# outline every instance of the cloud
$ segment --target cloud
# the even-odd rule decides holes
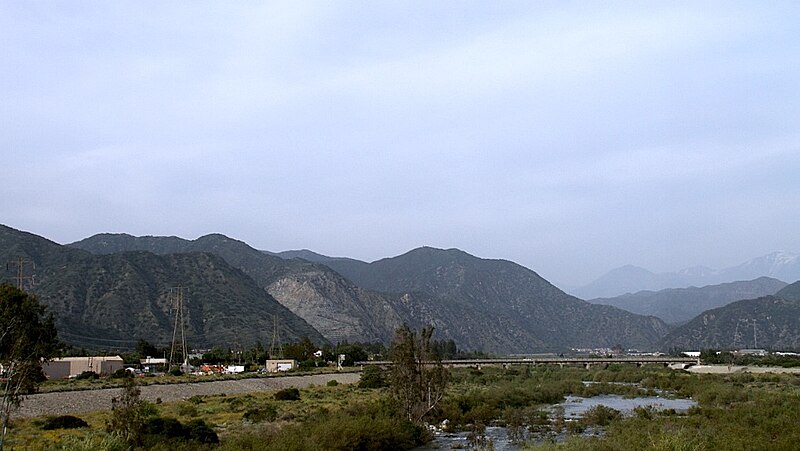
[[[566,2],[440,3],[305,2],[242,4],[168,4],[148,3],[0,5],[0,47],[7,60],[0,69],[0,143],[10,167],[1,207],[10,223],[65,242],[103,231],[194,236],[219,231],[272,250],[301,247],[372,260],[422,244],[457,247],[487,256],[513,259],[561,280],[585,280],[613,266],[630,262],[663,269],[700,264],[733,264],[774,248],[800,249],[793,230],[798,221],[779,205],[796,203],[800,107],[797,91],[800,41],[796,27],[799,9],[791,2],[755,6],[745,2],[644,4],[610,2],[599,5]],[[764,239],[765,216],[771,218],[769,235],[783,239]]]

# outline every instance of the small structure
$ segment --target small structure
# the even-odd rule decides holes
[[[90,356],[86,357],[68,357],[55,359],[42,365],[42,369],[45,375],[49,379],[65,379],[77,376],[84,372],[90,371],[102,375],[110,375],[120,369],[124,369],[124,364],[123,359],[119,356]]]
[[[228,365],[225,369],[224,373],[229,374],[233,374],[244,373],[245,371],[245,366],[243,365]]]
[[[266,372],[271,373],[283,372],[291,370],[296,367],[296,360],[267,360],[265,366]]]
[[[149,356],[144,359],[140,359],[140,364],[144,372],[151,373],[157,372],[159,370],[163,371],[167,369],[168,363],[167,358],[154,358]]]

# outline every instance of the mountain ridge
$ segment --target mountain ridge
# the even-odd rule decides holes
[[[216,255],[198,252],[160,256],[147,251],[119,252],[95,255],[83,250],[63,246],[41,237],[0,225],[0,257],[8,260],[22,258],[36,267],[36,284],[27,287],[54,313],[57,327],[67,343],[89,347],[95,344],[127,344],[130,348],[140,337],[162,344],[171,341],[174,321],[171,313],[170,288],[184,286],[187,291],[186,315],[188,331],[194,345],[200,347],[239,344],[251,344],[258,340],[267,343],[271,337],[272,323],[275,316],[281,321],[281,334],[289,340],[307,336],[320,344],[326,341],[318,332],[258,287],[251,279]]]
[[[751,299],[774,294],[787,285],[785,282],[767,277],[761,277],[750,281],[738,281],[699,287],[677,288],[669,288],[657,291],[646,290],[631,294],[627,294],[611,298],[598,298],[588,301],[597,304],[612,305],[634,313],[657,316],[668,324],[688,321],[704,311],[725,305],[732,302],[745,299]]]
[[[693,286],[698,287],[745,280],[752,280],[761,277],[769,277],[790,283],[800,279],[800,254],[784,251],[776,251],[749,260],[738,265],[717,270],[701,266],[686,268],[672,272],[654,273],[644,268],[632,265],[625,265],[611,270],[584,286],[571,289],[571,293],[584,299],[608,298],[645,291],[656,291],[669,288],[685,288]]]

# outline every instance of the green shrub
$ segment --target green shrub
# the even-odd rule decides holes
[[[99,379],[100,375],[93,371],[84,371],[74,379],[79,380],[94,380]]]
[[[214,444],[219,443],[219,438],[215,431],[204,421],[200,419],[195,419],[186,424],[186,428],[190,440],[205,444]]]
[[[296,388],[286,388],[281,390],[280,390],[274,394],[274,399],[279,400],[300,400],[300,391]]]
[[[215,431],[201,419],[196,419],[191,421],[184,425],[179,420],[172,418],[155,417],[149,419],[144,425],[142,429],[143,435],[143,443],[146,448],[152,448],[157,446],[169,448],[175,448],[163,442],[177,442],[190,441],[203,444],[214,444],[220,441]]]
[[[377,366],[367,366],[362,373],[358,386],[360,388],[367,388],[372,389],[386,387],[388,386],[388,382],[383,370]]]
[[[612,408],[610,408],[604,405],[596,405],[585,412],[581,422],[587,425],[606,426],[613,420],[620,418],[621,414],[620,412]]]
[[[67,429],[82,428],[89,426],[83,419],[70,415],[62,415],[64,416],[49,417],[45,419],[40,428],[44,430]]]
[[[338,381],[334,379],[332,379],[325,384],[330,387],[334,387],[339,385]]]
[[[112,373],[111,378],[116,378],[114,379],[123,378],[131,378],[133,377],[133,373],[124,368],[122,368]]]
[[[275,421],[278,415],[275,406],[267,405],[247,410],[243,415],[243,419],[256,423],[266,421]]]

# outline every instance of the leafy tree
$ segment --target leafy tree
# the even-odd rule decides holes
[[[303,361],[313,360],[315,358],[314,354],[318,349],[308,337],[304,337],[298,342],[285,345],[283,350],[285,358],[292,359],[302,362]]]
[[[2,431],[0,435],[0,451],[3,447],[12,409],[18,407],[24,395],[35,391],[37,384],[44,379],[40,364],[52,359],[59,351],[61,345],[57,338],[57,334],[52,315],[47,313],[45,308],[34,296],[8,284],[1,284],[0,289],[0,373],[2,373],[2,387],[3,397],[0,406],[0,419],[2,423]]]
[[[404,414],[408,420],[416,424],[422,424],[425,416],[434,409],[439,401],[443,398],[449,378],[449,372],[441,365],[441,359],[436,356],[431,345],[431,339],[434,329],[430,326],[422,329],[418,335],[405,324],[396,330],[390,354],[393,363],[391,378],[391,390],[394,396],[398,401]]]
[[[163,354],[163,350],[158,349],[158,348],[141,337],[136,344],[135,351],[138,355],[140,359],[144,359],[148,357],[158,357]]]

